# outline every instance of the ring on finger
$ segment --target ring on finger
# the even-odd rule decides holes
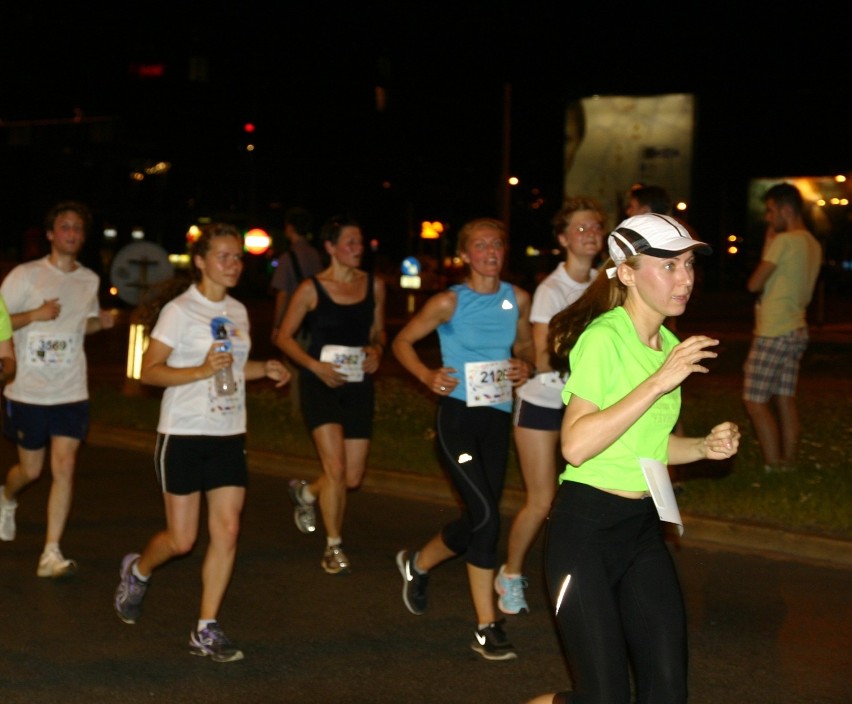
[[[446,391],[446,387],[444,386],[440,386],[439,388],[441,392],[442,392]]]

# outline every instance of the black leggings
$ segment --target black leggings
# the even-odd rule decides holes
[[[496,566],[496,552],[500,529],[499,506],[505,480],[511,429],[511,414],[489,407],[468,407],[459,400],[448,398],[441,401],[437,414],[437,437],[439,451],[464,507],[461,516],[442,528],[442,538],[447,547],[458,555],[466,553],[466,561],[477,568],[490,569]]]
[[[685,611],[680,586],[672,558],[664,541],[660,523],[652,499],[626,499],[583,484],[567,481],[560,486],[547,522],[545,556],[546,581],[574,687],[562,700],[574,704],[628,704],[630,700],[629,661],[633,664],[637,699],[642,704],[683,704],[687,699],[687,645]]]

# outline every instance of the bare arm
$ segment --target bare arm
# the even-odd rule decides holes
[[[535,364],[536,370],[538,373],[552,371],[550,364],[550,357],[548,349],[548,323],[536,322],[532,324],[532,333],[533,343],[535,350]]]
[[[668,444],[668,464],[683,464],[704,459],[717,460],[726,459],[736,454],[741,434],[736,424],[728,421],[712,428],[709,434],[702,438],[690,438],[671,435]]]
[[[167,360],[173,348],[151,337],[148,347],[143,356],[140,377],[141,382],[150,385],[162,387],[176,386],[203,380],[212,376],[219,370],[232,364],[233,358],[230,352],[218,352],[219,343],[213,342],[202,364],[192,367],[172,367],[167,364]]]
[[[373,294],[375,303],[373,321],[369,334],[369,344],[365,349],[366,356],[363,365],[364,372],[370,374],[375,373],[378,369],[386,344],[385,321],[385,309],[386,291],[384,281],[376,276],[373,281]]]
[[[295,363],[316,373],[316,366],[321,364],[305,352],[294,337],[309,312],[316,307],[317,299],[315,287],[310,280],[305,280],[299,285],[290,298],[275,340],[275,345]]]
[[[453,375],[457,370],[450,368],[431,369],[422,362],[414,347],[416,343],[436,330],[438,326],[450,319],[455,312],[456,298],[454,293],[445,291],[430,298],[424,305],[396,336],[392,344],[394,354],[403,367],[434,393],[445,393],[452,390],[459,383],[459,379]]]
[[[536,373],[535,357],[536,351],[529,319],[531,300],[529,295],[526,291],[515,286],[516,299],[518,303],[519,313],[516,329],[516,334],[512,349],[513,356],[508,373],[508,377],[516,386],[525,382]]]
[[[767,225],[764,238],[764,242],[762,250],[761,259],[757,266],[747,281],[747,290],[752,293],[761,293],[767,281],[776,268],[774,263],[765,258],[773,242],[778,235],[770,225]]]
[[[676,346],[659,369],[619,401],[605,409],[598,408],[594,403],[573,395],[570,399],[563,418],[561,433],[561,447],[564,458],[573,466],[579,466],[611,445],[647,411],[655,401],[678,386],[693,372],[707,373],[708,369],[699,363],[704,359],[717,357],[716,353],[705,348],[718,345],[719,341],[705,336],[693,336]]]
[[[16,361],[13,342],[11,338],[0,342],[0,362],[2,362],[2,372],[0,372],[0,383],[5,383],[14,378],[16,371]]]
[[[250,360],[246,363],[244,370],[245,379],[248,381],[265,378],[269,378],[276,381],[275,388],[281,387],[290,381],[291,373],[280,360],[272,359],[266,361]]]
[[[748,291],[752,293],[761,293],[767,281],[776,268],[775,264],[767,260],[762,260],[748,279],[747,286]]]
[[[42,305],[34,309],[17,313],[10,313],[13,330],[18,330],[33,322],[41,322],[55,320],[59,315],[61,311],[61,306],[58,298],[52,298],[44,301]]]
[[[346,377],[335,369],[331,363],[319,361],[308,354],[295,339],[294,335],[299,329],[307,314],[316,307],[318,299],[315,287],[310,279],[306,279],[300,284],[291,297],[275,342],[276,346],[280,349],[296,364],[310,371],[330,387],[334,388],[346,383]]]
[[[111,311],[100,309],[98,317],[87,318],[85,334],[90,334],[104,330],[114,328],[115,320]]]
[[[289,297],[287,291],[280,289],[276,293],[273,317],[273,322],[271,334],[271,339],[274,345],[276,343],[278,332],[282,322],[287,307],[288,297]]]

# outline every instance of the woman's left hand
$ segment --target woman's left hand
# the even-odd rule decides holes
[[[726,459],[731,457],[737,452],[741,435],[737,425],[732,422],[725,422],[712,428],[709,434],[703,439],[704,449],[704,456],[706,459],[717,460]]]
[[[378,369],[381,361],[383,348],[379,345],[372,345],[364,346],[365,356],[362,365],[363,371],[367,374],[374,374]]]
[[[265,364],[265,375],[276,382],[275,387],[277,388],[282,386],[289,382],[291,378],[291,373],[287,368],[280,360],[270,359]]]

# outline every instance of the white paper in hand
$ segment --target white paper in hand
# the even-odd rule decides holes
[[[347,382],[358,382],[363,381],[364,377],[363,364],[366,355],[363,347],[351,347],[339,345],[326,345],[321,348],[320,361],[332,363],[338,372],[342,373],[346,378]]]
[[[684,528],[666,465],[657,460],[646,458],[640,458],[640,464],[660,519],[678,525],[678,535],[683,535]]]

